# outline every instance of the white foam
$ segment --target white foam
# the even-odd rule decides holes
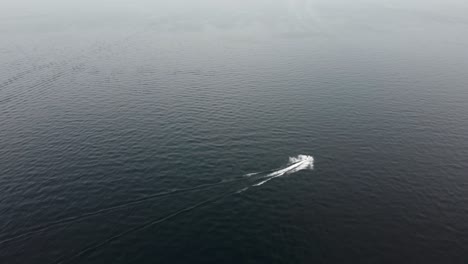
[[[236,192],[237,193],[241,193],[247,190],[249,187],[245,187],[241,189]]]
[[[289,159],[289,163],[290,165],[282,169],[280,169],[269,174],[265,177],[275,177],[296,172],[301,170],[308,169],[313,169],[313,164],[314,160],[312,156],[306,155],[299,155],[296,157],[290,157]]]
[[[251,185],[254,186],[259,186],[269,181],[274,178],[276,177],[272,177],[270,178],[269,178],[265,180],[258,183]]]
[[[282,176],[286,174],[291,174],[297,172],[301,170],[309,169],[313,169],[313,165],[314,159],[312,156],[308,155],[299,155],[296,157],[289,157],[289,163],[290,165],[284,168],[274,171],[264,177],[267,178],[267,179],[253,185],[254,186],[259,186],[269,181],[274,178]]]

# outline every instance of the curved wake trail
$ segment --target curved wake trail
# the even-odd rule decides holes
[[[72,223],[98,215],[108,213],[131,205],[135,205],[141,203],[161,197],[194,191],[208,189],[229,183],[247,180],[251,180],[255,181],[261,179],[265,179],[260,182],[256,183],[250,186],[260,186],[274,178],[306,169],[312,169],[314,160],[312,156],[304,155],[299,155],[296,157],[290,157],[289,160],[288,166],[284,168],[276,170],[263,172],[257,172],[245,174],[243,178],[234,178],[209,184],[204,184],[189,188],[173,189],[169,191],[158,193],[140,198],[93,211],[79,215],[65,218],[45,224],[36,226],[29,229],[29,231],[11,236],[0,241],[0,245],[22,239],[26,239],[34,235],[64,224]],[[244,187],[235,193],[240,193],[246,191],[250,187]],[[263,176],[261,175],[266,173],[269,173],[267,175]]]
[[[199,190],[208,189],[216,186],[238,181],[245,180],[243,179],[233,179],[229,180],[225,180],[216,183],[199,185],[191,188],[175,189],[170,191],[158,193],[141,198],[129,201],[119,204],[83,214],[75,216],[65,218],[52,222],[42,225],[31,228],[30,230],[20,234],[15,235],[0,241],[0,245],[20,239],[25,239],[35,234],[43,232],[60,225],[76,222],[90,217],[117,210],[126,207],[130,205],[134,205],[148,201],[154,199],[161,197]]]
[[[190,211],[221,199],[236,193],[236,192],[213,197],[196,204],[182,209],[174,212],[161,218],[147,222],[143,224],[114,235],[98,243],[89,246],[80,251],[72,256],[65,259],[59,260],[54,263],[59,264],[68,263],[74,261],[90,252],[91,252],[100,248],[111,242],[116,240],[126,235],[137,232],[156,225],[162,223],[175,217],[179,215]]]
[[[192,206],[190,206],[174,212],[161,218],[155,219],[122,232],[116,234],[106,239],[91,245],[83,249],[77,253],[67,258],[56,261],[55,264],[62,264],[72,262],[83,256],[104,246],[129,234],[134,233],[159,224],[171,219],[177,216],[221,199],[231,195],[237,194],[246,191],[249,187],[247,186],[235,192],[231,192],[227,194],[224,194],[210,198]],[[274,178],[293,173],[302,170],[309,169],[313,169],[313,162],[314,160],[312,156],[302,155],[289,158],[289,165],[286,167],[272,172],[262,177],[256,177],[255,180],[266,178],[268,178],[251,186],[258,186],[263,184]],[[247,177],[259,174],[262,172],[257,172],[259,173],[246,174]],[[240,179],[225,181],[217,184],[228,182],[239,181]]]

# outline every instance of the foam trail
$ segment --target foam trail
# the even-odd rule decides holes
[[[250,177],[261,173],[259,172],[256,172],[252,173],[248,173],[243,176],[245,177]]]
[[[125,202],[79,215],[64,218],[42,225],[35,226],[30,228],[29,231],[15,234],[0,241],[0,245],[22,239],[25,239],[37,234],[43,232],[60,225],[67,224],[75,222],[98,215],[107,213],[116,210],[148,201],[160,197],[172,195],[211,188],[223,184],[245,180],[245,178],[233,178],[214,183],[200,185],[188,188],[178,189],[173,189],[168,191],[146,196],[141,198]],[[244,175],[244,177],[251,177],[251,179],[255,181],[264,178],[268,178],[251,186],[259,186],[274,178],[287,174],[293,173],[301,170],[313,168],[313,156],[299,155],[296,157],[289,157],[289,163],[290,165],[282,169],[269,171],[249,173]],[[247,186],[236,193],[240,193],[245,191],[249,188]],[[267,176],[258,175],[270,172]]]
[[[275,171],[267,175],[266,177],[272,177],[281,176],[288,173],[292,173],[305,169],[312,169],[314,160],[312,156],[304,155],[299,155],[296,157],[290,157],[289,159],[289,163],[290,165],[285,168]]]
[[[177,216],[208,204],[224,198],[231,195],[236,193],[227,193],[229,194],[224,194],[210,198],[192,206],[187,207],[160,218],[152,220],[143,224],[127,230],[114,235],[98,243],[89,246],[85,248],[73,255],[65,259],[56,260],[55,264],[60,264],[72,262],[85,255],[106,245],[127,235],[159,224],[171,219]]]
[[[236,192],[237,193],[241,193],[247,190],[249,187],[245,187],[241,189]]]
[[[275,177],[270,177],[272,178],[269,178],[265,180],[258,183],[251,185],[254,186],[259,186],[269,181]]]
[[[0,245],[21,239],[25,239],[30,237],[36,234],[46,231],[52,228],[60,225],[67,224],[79,221],[94,216],[111,212],[120,209],[125,208],[131,205],[135,205],[141,203],[154,199],[161,197],[182,193],[212,188],[221,185],[228,183],[235,182],[243,180],[244,179],[231,179],[209,184],[205,184],[192,187],[191,188],[175,189],[168,191],[146,196],[141,198],[129,201],[86,213],[57,220],[46,224],[33,227],[28,231],[0,240]]]
[[[282,176],[286,174],[291,174],[301,170],[309,169],[313,169],[313,165],[314,159],[312,156],[306,155],[299,155],[296,157],[290,157],[289,159],[289,163],[290,165],[282,169],[277,170],[265,176],[267,179],[253,185],[251,186],[259,186],[269,181],[274,178]]]
[[[235,192],[226,194],[225,194],[208,199],[192,206],[190,206],[158,219],[150,221],[144,224],[112,236],[96,244],[91,245],[75,254],[67,259],[61,259],[55,263],[60,264],[73,261],[97,249],[106,245],[115,240],[119,239],[124,236],[147,228],[161,223],[184,213],[231,195],[241,193],[247,190],[250,187],[245,187]],[[261,178],[266,178],[266,179],[251,186],[259,186],[275,178],[288,174],[294,173],[301,170],[309,169],[313,169],[313,164],[314,160],[312,156],[306,155],[299,155],[296,157],[289,157],[289,166],[272,172]],[[260,173],[251,173],[250,176],[256,175]],[[230,180],[226,182],[232,182],[237,180]],[[256,179],[260,179],[257,176]]]

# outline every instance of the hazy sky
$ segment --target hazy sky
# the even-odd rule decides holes
[[[101,27],[109,28],[150,26],[157,31],[182,32],[196,32],[213,30],[246,35],[250,34],[283,35],[302,37],[316,34],[337,36],[351,32],[357,32],[365,30],[375,32],[402,32],[402,39],[407,37],[406,30],[412,34],[423,31],[445,32],[453,29],[454,36],[466,31],[468,23],[468,1],[460,0],[308,0],[169,0],[163,1],[143,0],[43,0],[0,0],[0,34],[31,34],[38,30],[42,32],[72,32],[76,30],[95,30]]]
[[[219,12],[224,13],[265,13],[273,15],[278,12],[287,12],[293,10],[297,13],[302,11],[307,12],[315,9],[326,8],[349,9],[356,9],[372,7],[391,8],[404,8],[412,10],[431,11],[441,13],[445,13],[449,12],[460,15],[466,11],[468,6],[467,1],[461,0],[344,0],[232,0],[164,0],[166,1],[138,0],[46,0],[39,1],[33,0],[0,0],[2,16],[9,15],[34,14],[50,14],[66,12],[85,13],[107,13],[118,12],[151,13],[157,15],[170,15],[183,13],[188,14],[202,13],[208,15],[213,15]]]

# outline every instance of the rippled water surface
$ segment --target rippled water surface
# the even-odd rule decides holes
[[[468,263],[468,250],[468,5],[462,1],[343,0],[217,1],[121,1],[7,1],[0,5],[0,259],[0,263]]]

